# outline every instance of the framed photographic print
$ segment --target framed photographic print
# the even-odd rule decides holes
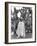
[[[36,4],[34,3],[28,3],[16,2],[5,2],[5,43],[8,44],[23,43],[31,43],[36,42]]]

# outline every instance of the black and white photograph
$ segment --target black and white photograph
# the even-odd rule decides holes
[[[36,21],[35,18],[36,14],[36,12],[35,14],[36,10],[35,3],[29,4],[31,3],[11,3],[13,2],[9,3],[6,2],[6,7],[5,8],[6,16],[5,14],[6,18],[6,29],[8,30],[5,31],[6,35],[6,38],[4,39],[8,40],[5,42],[10,43],[16,43],[29,42],[35,42],[36,38],[35,40],[35,36],[36,28],[35,30],[36,24],[35,25]]]
[[[30,7],[21,7],[15,6],[17,7],[12,6],[11,9],[11,39],[15,39],[26,38],[32,38],[32,8]]]

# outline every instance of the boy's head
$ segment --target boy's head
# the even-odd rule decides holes
[[[23,21],[23,19],[24,18],[20,17],[20,21]]]

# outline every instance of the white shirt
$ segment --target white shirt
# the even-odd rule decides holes
[[[25,26],[23,20],[21,23],[21,20],[18,24],[17,32],[16,30],[17,35],[21,36],[25,36]]]

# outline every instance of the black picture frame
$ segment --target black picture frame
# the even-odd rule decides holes
[[[36,41],[36,3],[29,3],[17,2],[5,2],[5,44],[15,44],[26,43],[35,43]],[[31,5],[35,5],[35,41],[31,41],[25,42],[20,42],[8,43],[8,4],[24,4],[29,5],[27,4]]]

